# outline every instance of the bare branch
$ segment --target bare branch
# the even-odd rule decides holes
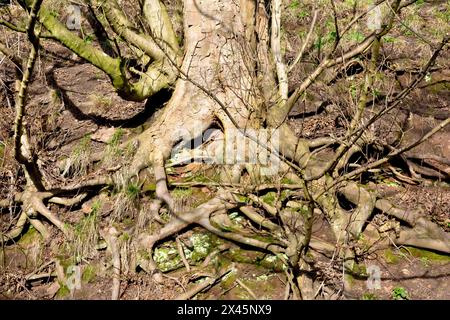
[[[282,0],[272,0],[272,7],[271,40],[271,46],[272,52],[274,59],[277,72],[278,82],[278,89],[281,103],[285,103],[288,97],[288,81],[286,67],[282,54],[281,49],[281,14]]]
[[[317,21],[317,19],[319,11],[315,10],[313,15],[313,19],[311,23],[309,31],[298,54],[297,56],[292,63],[288,68],[288,72],[291,72],[298,62],[302,59],[305,52],[307,46],[313,33],[314,28]]]

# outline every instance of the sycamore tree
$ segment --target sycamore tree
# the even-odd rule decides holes
[[[103,239],[112,255],[115,272],[113,298],[118,298],[121,270],[142,270],[161,282],[163,277],[154,255],[157,246],[194,226],[199,226],[211,233],[234,244],[277,256],[286,269],[292,298],[312,299],[326,293],[315,274],[317,259],[325,257],[338,261],[348,270],[353,270],[358,257],[367,253],[367,246],[383,243],[387,245],[409,245],[450,254],[450,237],[441,227],[418,210],[404,210],[373,188],[372,176],[388,171],[401,180],[413,183],[421,180],[419,173],[427,172],[428,179],[448,179],[449,171],[408,166],[407,152],[425,142],[450,123],[448,117],[416,140],[404,143],[401,129],[394,140],[380,139],[380,127],[402,127],[392,115],[401,107],[404,99],[427,81],[448,43],[448,29],[425,39],[428,54],[406,85],[385,87],[380,79],[386,68],[383,49],[391,31],[406,24],[410,38],[425,38],[401,19],[405,11],[417,5],[415,0],[355,1],[349,6],[348,1],[216,0],[131,0],[87,0],[71,3],[46,0],[23,0],[2,8],[1,30],[10,34],[19,34],[27,38],[27,57],[22,61],[6,43],[0,43],[0,52],[9,60],[17,75],[14,132],[11,148],[25,175],[21,191],[0,202],[5,209],[13,202],[21,205],[14,225],[2,230],[2,241],[9,244],[21,236],[26,225],[31,224],[46,238],[53,225],[71,242],[75,229],[48,208],[52,203],[72,208],[108,189],[118,198],[115,214],[106,218],[96,240]],[[150,101],[163,90],[171,96],[156,108],[146,129],[117,144],[127,155],[97,166],[102,155],[89,156],[82,171],[73,160],[62,160],[62,177],[75,176],[79,179],[61,179],[58,185],[47,180],[27,130],[27,91],[40,51],[44,43],[58,43],[107,75],[118,96],[127,101]],[[341,130],[333,134],[311,138],[299,137],[288,120],[291,113],[317,83],[322,83],[331,89],[348,84],[349,71],[354,78],[350,99],[342,113]],[[124,232],[118,225],[135,204],[130,204],[129,195],[138,203],[143,184],[154,185],[151,205],[138,213],[160,222],[156,227],[139,226],[130,233],[125,252],[122,241]],[[187,212],[175,204],[173,188],[207,186],[214,189],[213,195]],[[286,29],[287,13],[299,6],[304,6],[308,27],[300,34],[295,54],[288,57],[286,44],[292,42]],[[192,164],[214,170],[214,179],[193,179],[187,182],[169,182],[168,171],[174,168],[193,168]],[[369,243],[362,235],[375,213],[382,212],[399,223]],[[320,215],[330,224],[335,242],[324,241],[313,234],[313,221]],[[88,13],[96,22],[94,37],[87,42],[81,32]],[[229,212],[238,212],[246,221],[239,227],[233,226]],[[54,13],[61,4],[72,7],[68,19]],[[228,267],[217,267],[210,278],[215,280],[229,271]],[[205,281],[183,296],[188,298],[212,283]],[[189,262],[180,249],[180,256],[190,272]],[[131,255],[125,268],[122,255]],[[164,211],[169,215],[167,219],[160,218]],[[209,267],[207,258],[202,266]]]

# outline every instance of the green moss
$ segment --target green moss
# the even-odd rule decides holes
[[[294,184],[296,183],[292,180],[288,178],[284,177],[281,181],[282,184]]]
[[[156,184],[154,183],[145,183],[142,188],[142,192],[155,192],[156,190]]]
[[[346,283],[350,286],[353,286],[355,282],[355,279],[351,274],[347,273],[344,275],[344,279]]]
[[[221,283],[222,288],[226,290],[232,288],[237,278],[237,275],[236,271],[232,270],[234,271],[229,272],[227,275],[222,278]]]
[[[153,257],[154,260],[158,266],[159,269],[163,272],[171,271],[178,268],[181,264],[181,258],[178,254],[178,251],[174,242],[165,243],[163,247],[159,247],[155,249]]]
[[[143,259],[148,261],[149,259],[150,261],[150,256],[148,252],[144,249],[140,249],[139,251],[138,249],[138,257],[142,258]]]
[[[274,192],[268,192],[268,193],[261,197],[262,201],[272,206],[274,205],[276,198],[276,193]]]
[[[281,199],[281,201],[283,201],[288,198],[293,194],[293,191],[289,190],[282,190],[280,195]]]
[[[278,241],[276,237],[269,235],[271,234],[266,234],[264,235],[256,235],[252,236],[252,238],[269,244],[273,243],[277,243]]]
[[[82,275],[82,281],[86,283],[88,283],[92,282],[95,278],[96,274],[96,270],[94,266],[89,265],[85,267],[85,268]]]
[[[243,195],[236,195],[237,201],[241,203],[248,203],[250,201],[248,197]]]
[[[392,43],[396,42],[396,38],[391,36],[389,36],[387,35],[383,37],[383,40],[387,43]]]
[[[351,269],[352,274],[360,276],[367,276],[367,269],[365,265],[364,264],[360,264],[354,263],[353,266],[352,271]]]
[[[57,299],[58,298],[62,298],[66,297],[70,295],[70,292],[69,288],[65,285],[61,285],[60,283],[60,287],[56,294]]]
[[[3,142],[0,141],[0,160],[4,157],[5,149],[5,144],[4,146]]]
[[[386,262],[390,264],[395,264],[399,262],[400,260],[400,256],[394,252],[393,253],[392,249],[386,249],[385,251],[384,249],[383,255]]]
[[[68,270],[70,266],[74,266],[75,264],[75,258],[72,256],[59,255],[58,257],[57,255],[57,259],[59,263],[63,269],[64,273]]]
[[[174,198],[179,198],[179,199],[191,197],[193,194],[193,189],[191,188],[175,188],[171,193]]]
[[[193,248],[193,250],[185,250],[186,259],[187,258],[195,262],[201,261],[211,252],[213,245],[212,240],[209,234],[201,233],[194,233],[190,238]]]
[[[406,247],[406,249],[401,249],[403,253],[407,254],[409,253],[415,257],[428,260],[431,261],[450,262],[450,255],[447,255],[436,253],[432,251],[417,248],[413,247]]]
[[[399,187],[402,185],[397,182],[388,180],[384,180],[384,184],[388,186],[395,187]]]
[[[264,253],[239,249],[232,249],[225,252],[223,256],[234,262],[250,264],[269,270],[276,272],[282,272],[287,269],[282,260],[278,257],[274,255],[269,255]]]
[[[256,281],[262,281],[264,282],[268,280],[270,276],[266,275],[267,274],[263,274],[259,276],[257,278],[256,276]]]
[[[41,240],[42,238],[38,231],[32,226],[30,226],[26,233],[22,236],[18,242],[21,245],[27,246]]]

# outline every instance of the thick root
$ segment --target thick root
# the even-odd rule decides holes
[[[167,224],[157,232],[151,235],[144,235],[146,234],[140,235],[138,247],[144,249],[148,254],[146,258],[141,257],[137,263],[140,267],[148,273],[154,275],[154,279],[157,281],[162,281],[162,278],[158,271],[158,267],[153,259],[153,248],[156,243],[173,235],[192,224],[197,223],[203,218],[209,219],[209,216],[216,211],[230,209],[235,206],[229,201],[233,199],[229,193],[226,192],[200,206],[190,212],[183,214],[175,214],[171,222]]]
[[[118,300],[120,297],[120,284],[121,268],[120,249],[117,238],[119,234],[117,230],[113,226],[106,231],[103,237],[104,237],[108,245],[109,251],[111,252],[113,265],[113,283],[111,296],[111,300]]]
[[[362,227],[373,212],[374,207],[389,215],[394,217],[399,220],[406,222],[412,228],[402,228],[398,238],[393,241],[398,244],[409,245],[439,251],[446,253],[450,253],[450,235],[441,229],[439,226],[423,217],[418,210],[407,210],[399,208],[386,199],[381,199],[375,200],[375,196],[370,196],[370,193],[362,187],[358,187],[354,182],[341,189],[346,198],[358,206],[357,210],[361,205],[365,205],[366,208],[364,216],[360,217],[361,221],[355,221],[362,232]]]
[[[450,235],[444,231],[438,226],[430,221],[426,220],[425,218],[421,217],[416,221],[416,225],[411,229],[402,229],[398,237],[395,241],[396,244],[401,245],[408,245],[426,249],[438,251],[450,254]]]

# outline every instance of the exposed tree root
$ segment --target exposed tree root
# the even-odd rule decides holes
[[[224,193],[221,197],[220,195],[204,204],[201,205],[190,212],[183,214],[177,214],[173,216],[171,221],[163,227],[157,232],[151,235],[142,234],[139,239],[138,247],[144,249],[148,254],[146,258],[140,257],[139,261],[137,262],[140,267],[150,274],[154,275],[156,281],[161,281],[162,279],[160,275],[156,264],[153,259],[153,247],[157,242],[165,239],[182,230],[193,223],[199,223],[200,220],[205,217],[208,219],[211,214],[217,211],[229,209],[235,206],[230,203],[230,193]]]
[[[185,267],[187,272],[190,272],[191,269],[188,261],[184,253],[183,245],[179,239],[180,238],[176,238],[176,241],[178,253],[181,258],[183,263]]]
[[[215,275],[208,276],[209,279],[203,281],[189,290],[182,294],[173,299],[175,300],[186,300],[190,299],[199,293],[211,286],[229,273],[234,269],[234,266],[229,267],[229,268],[221,270]]]
[[[314,282],[313,260],[320,255],[340,259],[346,267],[355,260],[355,244],[376,209],[408,225],[400,229],[393,242],[399,245],[409,245],[450,253],[450,236],[416,210],[404,210],[353,180],[361,175],[388,163],[392,159],[414,148],[450,123],[450,119],[445,120],[417,141],[400,149],[394,149],[379,160],[365,163],[349,163],[354,156],[376,140],[369,128],[375,121],[398,105],[403,98],[421,82],[448,40],[444,39],[417,78],[369,119],[366,112],[367,94],[372,84],[374,57],[367,69],[364,88],[345,137],[323,137],[309,141],[297,137],[285,121],[293,106],[309,87],[325,70],[359,55],[379,40],[391,28],[394,16],[388,14],[386,27],[372,33],[353,49],[333,58],[340,39],[338,34],[333,50],[289,97],[287,73],[301,60],[316,22],[317,11],[303,47],[292,65],[288,67],[284,64],[281,52],[281,0],[272,1],[271,37],[269,37],[269,17],[264,2],[244,1],[227,4],[226,16],[221,11],[225,2],[217,0],[202,1],[184,0],[185,54],[182,63],[177,41],[164,6],[157,0],[143,1],[143,11],[153,35],[141,35],[134,31],[116,0],[103,3],[106,18],[116,34],[133,45],[132,51],[143,51],[142,58],[149,67],[143,72],[133,69],[128,70],[143,77],[133,84],[124,77],[121,61],[107,56],[103,59],[96,48],[83,44],[74,34],[62,28],[45,7],[39,19],[53,33],[60,42],[107,73],[122,96],[141,101],[157,90],[175,82],[174,92],[168,104],[152,119],[150,127],[132,140],[138,146],[130,165],[116,165],[117,172],[52,190],[48,189],[29,145],[23,123],[25,94],[37,55],[39,37],[34,33],[40,1],[34,1],[27,29],[32,46],[18,96],[14,137],[16,158],[25,170],[27,184],[24,191],[15,195],[13,201],[23,206],[15,227],[1,237],[2,243],[13,240],[21,235],[28,220],[46,238],[50,235],[40,216],[59,229],[68,239],[72,231],[46,205],[52,203],[69,207],[84,202],[89,189],[107,185],[125,186],[129,181],[135,181],[143,169],[154,170],[156,197],[149,207],[149,215],[163,226],[151,235],[145,232],[146,216],[139,220],[131,243],[136,257],[133,268],[140,267],[158,282],[162,282],[162,275],[153,257],[154,248],[158,243],[175,236],[191,225],[197,225],[224,239],[278,255],[287,268],[286,298],[313,299],[327,287]],[[219,187],[215,197],[188,212],[177,212],[169,188],[166,169],[199,158],[205,162],[224,164],[220,183],[189,182],[172,184],[176,186],[193,186],[206,185]],[[110,226],[102,235],[112,256],[113,274],[112,299],[120,299],[120,271],[126,271],[126,248],[119,246],[119,231]],[[406,159],[413,178],[400,173],[390,164],[390,169],[397,178],[408,183],[420,182],[420,174],[437,178],[448,178],[448,174],[428,160],[444,162],[448,160],[427,155],[424,159],[430,167],[424,167]],[[268,230],[270,238],[253,237],[251,232],[227,229],[225,223],[228,211],[237,207],[253,225],[248,229]],[[277,178],[273,178],[267,165],[245,162],[229,150],[237,150],[248,143],[250,155],[268,153],[268,159],[277,160]],[[330,223],[338,243],[329,243],[312,235],[313,216],[321,211]],[[176,299],[189,299],[211,286],[233,269],[228,267],[180,295]],[[222,128],[199,147],[173,158],[175,146],[188,145],[202,137],[213,124]],[[279,135],[279,143],[263,143],[251,133],[264,127],[274,136]],[[185,255],[181,242],[176,238],[179,254],[187,272],[194,271]],[[159,211],[165,204],[172,219],[167,223],[159,217]],[[225,246],[211,253],[204,261],[202,267],[206,268],[215,254],[229,248]],[[239,284],[256,300],[258,296],[238,279]],[[343,209],[341,195],[352,204],[351,209]],[[327,149],[333,154],[329,159],[322,159],[320,152]],[[296,184],[280,183],[283,176],[289,177]],[[56,270],[59,278],[64,280],[64,271],[60,265]],[[264,201],[268,191],[275,194],[273,201]],[[252,184],[241,182],[245,170]],[[0,200],[0,207],[9,207],[11,200]],[[400,1],[395,1],[394,15],[400,10]],[[209,17],[216,12],[223,20]],[[239,200],[236,194],[245,195],[246,200]],[[251,25],[254,29],[249,34],[246,27]],[[373,56],[377,56],[378,49],[374,45]],[[344,29],[344,33],[350,29],[354,21]],[[225,143],[237,137],[233,144]],[[346,168],[355,169],[345,173]]]
[[[411,229],[403,228],[400,232],[399,237],[394,241],[399,245],[409,245],[421,248],[439,251],[445,253],[450,254],[450,235],[444,231],[438,226],[430,221],[422,217],[420,217],[416,222],[415,226]]]
[[[369,192],[354,184],[341,189],[347,199],[359,206],[363,204],[368,207],[365,216],[360,220],[355,219],[352,225],[357,225],[360,233],[362,230],[362,226],[372,214],[374,207],[389,215],[394,217],[399,220],[407,223],[412,228],[402,228],[398,238],[394,241],[399,244],[411,245],[427,249],[439,251],[450,254],[450,236],[438,226],[421,215],[418,210],[406,210],[398,208],[389,201],[385,199],[377,199],[373,195],[371,199],[361,197],[362,194],[369,194]],[[358,216],[358,209],[356,209],[356,218]]]
[[[248,292],[251,297],[255,300],[259,300],[258,296],[252,291],[254,290],[252,290],[239,279],[236,280],[236,281],[239,285],[240,286]]]
[[[2,235],[4,242],[17,238],[21,233],[28,219],[39,232],[41,232],[44,238],[48,238],[48,233],[44,225],[36,219],[36,215],[40,214],[54,225],[68,237],[71,231],[66,226],[57,216],[50,211],[44,203],[45,199],[55,200],[51,202],[56,202],[64,204],[75,204],[81,202],[84,197],[83,195],[77,197],[73,199],[67,199],[56,197],[55,199],[52,192],[35,192],[25,191],[20,196],[20,200],[22,203],[22,212],[16,225],[13,229],[6,234]]]
[[[112,256],[113,278],[113,283],[111,296],[111,300],[118,300],[120,297],[120,283],[121,269],[120,248],[118,242],[117,237],[119,233],[114,227],[111,227],[105,232],[104,237],[108,244],[108,247],[110,251]]]

